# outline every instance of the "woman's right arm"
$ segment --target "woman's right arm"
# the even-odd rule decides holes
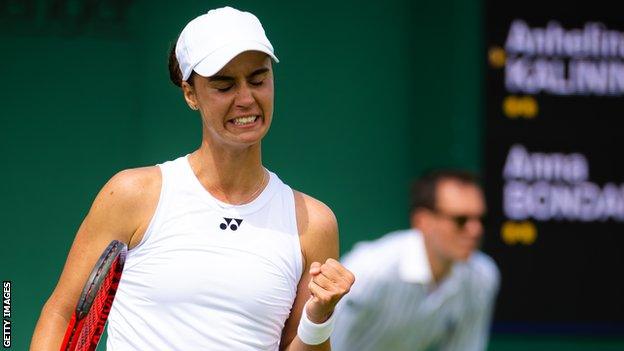
[[[154,211],[159,197],[161,177],[159,167],[147,167],[122,171],[111,178],[104,186],[98,194],[76,234],[61,275],[55,289],[43,307],[32,338],[30,347],[30,351],[51,350],[58,351],[60,347],[67,326],[88,276],[104,248],[114,239],[128,244],[130,248],[139,242]]]

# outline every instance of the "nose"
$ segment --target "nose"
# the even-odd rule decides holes
[[[243,108],[247,108],[253,105],[255,101],[255,99],[250,88],[247,84],[242,84],[236,93],[235,101],[236,107]]]

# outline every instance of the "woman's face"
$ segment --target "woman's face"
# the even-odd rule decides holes
[[[273,74],[270,56],[263,53],[254,51],[248,51],[240,54],[233,59],[222,69],[211,77],[204,77],[194,74],[193,86],[183,83],[184,94],[188,104],[198,108],[202,116],[204,132],[210,141],[231,146],[245,147],[258,143],[268,131],[272,119],[274,95]]]

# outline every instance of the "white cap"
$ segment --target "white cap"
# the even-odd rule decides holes
[[[270,56],[275,62],[279,62],[260,22],[256,16],[248,12],[244,12],[230,7],[215,9],[190,21],[182,31],[176,45],[176,55],[182,74],[182,80],[187,80],[193,71],[202,76],[209,77],[214,75],[220,70],[231,60],[239,54],[246,51],[258,51],[263,52]]]

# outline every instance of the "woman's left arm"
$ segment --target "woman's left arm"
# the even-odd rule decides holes
[[[338,301],[347,293],[354,282],[354,275],[337,261],[339,249],[337,221],[332,211],[323,203],[302,193],[295,192],[295,204],[297,216],[297,223],[305,268],[299,283],[295,300],[289,318],[286,322],[282,335],[280,350],[293,351],[325,351],[331,349],[329,339],[317,345],[309,345],[303,342],[297,333],[301,319],[304,308],[310,323],[322,324],[330,318]]]

